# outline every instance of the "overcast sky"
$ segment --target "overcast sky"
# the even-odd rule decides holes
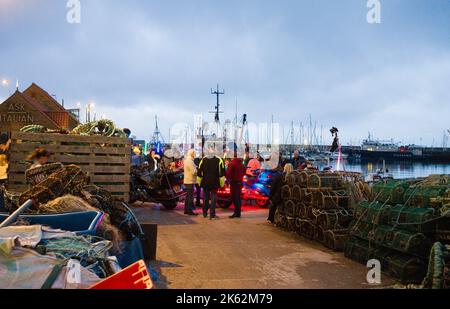
[[[13,88],[17,77],[22,91],[34,81],[60,100],[64,97],[66,106],[74,107],[77,102],[95,101],[97,116],[106,115],[121,126],[130,127],[138,137],[149,139],[154,127],[154,114],[160,115],[163,134],[167,135],[170,124],[182,121],[192,123],[194,114],[205,113],[204,117],[213,117],[206,113],[214,108],[215,99],[209,92],[218,83],[227,91],[223,98],[224,118],[233,118],[236,98],[239,103],[239,113],[248,113],[251,122],[269,122],[273,113],[277,122],[288,126],[291,121],[307,123],[310,112],[315,121],[327,128],[340,127],[343,143],[358,142],[370,132],[380,139],[392,138],[407,143],[442,145],[443,130],[450,128],[450,0],[382,0],[382,24],[368,24],[366,0],[285,0],[275,1],[253,0],[166,0],[162,1],[134,0],[81,0],[81,24],[69,24],[66,20],[66,0],[0,0],[0,77],[12,80]],[[8,89],[1,87],[0,100],[8,97]]]

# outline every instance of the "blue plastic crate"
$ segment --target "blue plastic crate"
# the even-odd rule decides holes
[[[55,214],[29,215],[21,215],[20,218],[28,222],[32,225],[41,225],[48,226],[54,229],[60,229],[66,231],[74,232],[79,235],[90,235],[95,236],[98,228],[104,217],[104,212],[88,211],[90,212],[79,212]],[[0,214],[0,223],[4,221],[10,214]]]

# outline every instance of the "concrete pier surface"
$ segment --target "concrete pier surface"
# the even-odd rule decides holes
[[[156,284],[157,288],[200,289],[204,288],[221,289],[283,289],[287,288],[342,289],[346,288],[357,289],[375,287],[366,283],[367,268],[344,257],[342,253],[333,252],[319,244],[305,239],[295,234],[280,229],[266,222],[268,210],[252,206],[245,206],[242,219],[231,220],[227,217],[232,214],[232,210],[218,210],[220,220],[212,221],[201,216],[195,217],[184,216],[182,204],[175,211],[168,211],[158,205],[137,203],[133,208],[141,222],[158,223],[158,236],[157,261],[150,263],[159,273],[159,278]],[[391,285],[394,281],[383,275],[381,285]]]

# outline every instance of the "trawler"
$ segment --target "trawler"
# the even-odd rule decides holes
[[[354,149],[349,151],[348,155],[348,159],[351,160],[359,159],[363,161],[384,160],[413,160],[416,156],[420,156],[421,154],[419,150],[414,149],[404,146],[399,146],[399,143],[396,143],[392,140],[386,141],[373,139],[370,133],[368,139],[364,140],[362,144],[360,149]]]

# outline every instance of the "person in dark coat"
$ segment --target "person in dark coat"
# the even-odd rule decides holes
[[[246,173],[246,167],[244,166],[243,159],[237,157],[236,153],[234,159],[229,163],[228,168],[226,172],[226,177],[230,184],[231,189],[231,193],[234,206],[234,214],[229,218],[233,219],[241,217],[241,212],[242,206],[241,193],[243,185],[243,178]]]
[[[203,215],[206,218],[208,215],[208,211],[210,211],[210,219],[212,220],[219,219],[216,215],[217,193],[218,189],[224,186],[225,182],[225,169],[223,160],[217,156],[214,155],[215,152],[214,149],[210,149],[208,155],[202,159],[199,165],[198,170],[198,181],[204,192],[204,196]]]
[[[197,207],[201,207],[201,201],[200,203],[201,197],[201,190],[202,190],[199,184],[197,182],[195,185],[195,201],[196,199],[195,206]],[[200,164],[201,160],[202,159],[198,157],[194,159],[194,163],[196,166],[197,168]]]
[[[302,164],[306,162],[306,159],[304,157],[300,156],[300,152],[297,150],[295,150],[294,153],[293,157],[291,161],[291,163],[293,167],[294,170],[298,170]]]
[[[272,223],[276,222],[275,221],[275,217],[276,211],[278,207],[282,202],[281,190],[285,183],[286,178],[289,174],[293,172],[293,168],[292,164],[288,163],[289,164],[286,164],[284,168],[284,172],[278,176],[274,179],[270,195],[271,206],[270,207],[268,221]]]

